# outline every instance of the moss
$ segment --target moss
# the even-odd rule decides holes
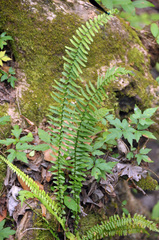
[[[0,193],[1,191],[3,186],[4,180],[6,176],[6,168],[7,170],[6,164],[0,161],[0,168],[1,172],[0,177]]]
[[[133,66],[133,68],[139,71],[143,74],[144,72],[145,66],[145,62],[143,54],[136,48],[131,48],[133,49],[130,49],[127,56],[128,56],[128,59],[131,66]]]
[[[40,5],[36,6],[36,13],[31,10],[29,5],[26,3],[22,5],[19,1],[10,0],[8,4],[4,1],[0,2],[2,18],[0,21],[0,26],[5,26],[5,30],[7,29],[8,33],[13,36],[14,40],[12,47],[14,51],[14,55],[21,69],[23,69],[29,84],[29,89],[24,93],[20,103],[21,113],[31,120],[38,124],[44,117],[48,111],[48,107],[53,101],[50,94],[54,80],[59,78],[63,65],[62,55],[64,55],[64,46],[69,43],[69,39],[81,21],[75,15],[71,15],[60,13],[57,14],[56,18],[51,21],[53,22],[48,21],[44,15],[42,7]]]
[[[79,224],[80,228],[80,234],[83,235],[89,230],[90,230],[90,228],[102,222],[100,221],[103,220],[100,214],[92,212],[90,212],[86,217],[82,217],[80,220]]]
[[[149,175],[145,178],[142,177],[139,181],[138,183],[137,181],[137,185],[143,189],[144,190],[149,190],[150,191],[155,190],[158,185],[158,182]]]
[[[4,125],[0,125],[0,139],[5,139],[10,134],[11,130],[11,124],[12,123],[8,122]],[[2,104],[4,105],[0,105],[0,117],[6,116],[7,115],[8,105],[9,104]]]
[[[49,239],[53,240],[55,239],[49,230],[49,227],[50,227],[55,230],[56,233],[57,231],[58,223],[54,218],[54,217],[49,215],[49,226],[46,223],[42,218],[41,215],[41,210],[40,208],[36,208],[32,215],[32,219],[31,220],[33,224],[32,227],[33,229],[31,233],[30,231],[30,236],[29,236],[31,240],[33,239],[36,240],[42,240]],[[27,234],[22,238],[23,240],[28,239],[28,234]]]

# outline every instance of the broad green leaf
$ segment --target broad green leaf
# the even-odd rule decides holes
[[[22,131],[21,127],[20,129],[18,125],[14,125],[13,127],[12,134],[13,135],[18,139]]]
[[[6,73],[5,72],[3,76],[2,74],[1,81],[2,82],[8,79],[8,74]]]
[[[104,162],[106,163],[101,163],[96,166],[97,167],[101,170],[105,171],[109,173],[113,173],[111,171],[113,167],[118,163],[114,162],[107,162],[109,163]]]
[[[3,144],[7,146],[13,143],[14,144],[16,144],[17,141],[14,139],[8,138],[5,140],[0,140],[0,144]]]
[[[138,105],[135,105],[134,112],[135,113],[131,115],[134,119],[138,119],[141,118],[142,114],[141,110],[136,106]]]
[[[93,169],[92,167],[91,175],[95,177],[95,179],[98,179],[99,175],[101,175],[101,172],[99,168],[95,167]]]
[[[130,131],[127,131],[123,132],[123,135],[125,139],[127,139],[131,146],[132,146],[133,139],[135,138],[133,133],[129,132]]]
[[[39,138],[43,141],[47,143],[50,143],[51,139],[51,137],[48,132],[45,131],[39,128],[38,129]]]
[[[4,57],[6,51],[0,51],[0,56],[1,60],[3,56]]]
[[[146,138],[156,139],[156,138],[151,132],[147,131],[141,131],[142,135],[148,137]]]
[[[157,24],[156,23],[152,23],[150,28],[152,35],[156,38],[159,33],[159,29]]]
[[[129,211],[125,208],[123,206],[122,210],[124,214],[125,213],[127,216],[129,213]]]
[[[137,1],[133,1],[132,3],[135,8],[141,8],[154,7],[154,6],[151,2],[144,0],[135,0]]]
[[[106,8],[111,9],[113,8],[113,1],[111,0],[102,0],[102,3]]]
[[[127,129],[129,126],[129,124],[126,119],[123,119],[122,122],[122,127],[123,129]]]
[[[156,108],[152,108],[146,109],[143,113],[143,117],[145,118],[149,118],[155,113],[158,108],[157,106]]]
[[[29,142],[33,141],[34,137],[33,139],[33,136],[31,132],[29,133],[25,136],[20,138],[19,142],[23,143],[24,142]]]
[[[152,217],[151,215],[152,219],[158,220],[159,218],[159,200],[155,205],[152,210]]]
[[[16,151],[14,149],[10,149],[8,150],[7,151],[7,152],[11,152],[10,153],[7,158],[9,162],[13,162],[14,158],[15,160],[16,155]]]
[[[29,149],[30,144],[29,146],[27,143],[23,143],[23,144],[19,142],[16,144],[16,150],[25,150]]]
[[[8,73],[9,71],[9,74],[15,75],[15,70],[11,67],[10,66]]]
[[[152,163],[153,162],[147,155],[143,155],[143,161]]]
[[[10,236],[16,233],[16,231],[15,230],[11,230],[10,227],[8,227],[4,228],[5,220],[2,220],[0,223],[0,240],[7,239],[9,239]]]
[[[131,0],[113,0],[113,4],[122,5],[127,5],[131,3]]]
[[[134,139],[138,142],[140,138],[142,135],[142,133],[141,132],[136,130],[134,134]]]
[[[2,58],[1,56],[1,60],[6,62],[7,61],[13,60],[7,56],[3,56]]]
[[[129,153],[125,156],[130,160],[134,157],[134,154],[131,152],[127,152]]]
[[[96,150],[92,152],[93,157],[94,156],[98,156],[106,154],[104,153],[103,152],[99,150]]]
[[[135,8],[131,2],[130,4],[126,5],[122,5],[123,10],[128,13],[132,15],[135,15]]]
[[[27,160],[26,153],[24,152],[16,152],[16,155],[17,159],[23,162],[28,163],[28,158]]]
[[[138,164],[139,166],[143,158],[141,154],[136,154],[135,156]]]
[[[105,140],[96,142],[95,143],[93,146],[93,150],[101,148],[104,142],[103,141]]]
[[[140,154],[146,154],[150,152],[151,150],[152,149],[144,148],[146,149],[143,148],[141,149],[140,150]]]
[[[77,204],[74,200],[73,198],[72,200],[72,198],[68,196],[64,196],[64,204],[70,209],[76,212],[77,212]]]
[[[109,143],[110,140],[119,139],[122,137],[122,131],[119,129],[114,129],[116,128],[112,129],[109,129],[110,132],[112,132],[108,135],[107,136],[105,140],[106,143]]]
[[[13,87],[14,89],[15,85],[15,81],[17,81],[17,78],[16,78],[12,76],[8,78],[7,82],[10,83],[11,87]]]
[[[0,117],[0,125],[5,125],[7,122],[11,121],[10,116],[2,116],[4,117]]]
[[[33,146],[33,145],[29,148],[37,151],[44,151],[49,149],[51,147],[49,145],[45,144],[40,144],[36,146]]]

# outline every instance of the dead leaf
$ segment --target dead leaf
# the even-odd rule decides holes
[[[0,218],[0,222],[4,219],[6,218],[7,214],[7,208],[5,208],[5,209],[1,211]]]
[[[8,196],[8,207],[9,215],[12,216],[16,206],[18,205],[19,201],[16,197],[18,196],[19,191],[23,190],[21,189],[23,188],[18,187],[14,185],[13,185],[9,192],[7,198]]]
[[[53,150],[51,149],[47,149],[49,150],[44,151],[44,160],[51,162],[52,161],[56,161],[56,157],[52,156],[53,155],[57,156],[57,153],[53,152]],[[53,146],[51,147],[56,148],[54,149],[58,150],[58,148]]]
[[[18,176],[17,175],[18,180],[21,185],[24,191],[25,190],[30,191],[30,189],[22,179]]]
[[[138,166],[134,166],[131,164],[127,164],[119,163],[116,165],[117,167],[118,172],[120,175],[121,176],[127,175],[129,179],[130,178],[131,180],[131,178],[135,180],[136,181],[138,181],[142,178],[140,177],[144,177],[144,179],[147,175],[147,171],[142,169],[142,167]]]
[[[42,216],[45,217],[46,217],[46,208],[43,204],[39,204],[41,205],[42,212]]]

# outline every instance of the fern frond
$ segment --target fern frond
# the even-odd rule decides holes
[[[138,233],[139,233],[143,232],[148,234],[148,232],[146,230],[147,227],[149,230],[159,232],[159,229],[158,229],[156,224],[151,221],[147,220],[144,215],[135,214],[134,217],[131,217],[130,214],[126,217],[124,213],[121,219],[118,215],[111,216],[108,221],[103,222],[101,225],[98,225],[92,228],[88,231],[86,236],[82,237],[82,240],[96,240],[101,239],[107,236],[113,236],[117,235],[120,236],[125,236],[129,234]]]
[[[69,57],[64,57],[65,62],[64,65],[64,70],[62,73],[64,77],[60,79],[60,80],[55,87],[60,93],[53,92],[52,97],[57,102],[60,107],[58,110],[53,108],[50,109],[52,114],[50,117],[51,121],[50,122],[53,126],[55,120],[58,130],[52,128],[52,142],[58,150],[56,158],[55,165],[56,171],[54,171],[56,188],[57,190],[57,197],[60,202],[61,206],[63,205],[64,193],[65,189],[64,185],[65,183],[65,179],[64,174],[62,169],[65,169],[65,164],[64,158],[67,159],[70,155],[69,151],[65,151],[63,158],[63,153],[62,148],[64,139],[72,142],[73,139],[69,132],[69,127],[65,123],[69,123],[70,126],[74,121],[78,125],[78,118],[80,113],[76,108],[76,99],[80,98],[79,87],[75,82],[76,80],[82,72],[82,67],[84,67],[87,60],[87,55],[89,50],[90,50],[89,46],[93,40],[95,33],[99,31],[101,25],[107,22],[112,16],[110,15],[103,14],[94,19],[94,21],[90,20],[86,23],[86,26],[83,25],[75,31],[77,35],[70,40],[74,47],[66,47],[66,52]],[[73,134],[71,135],[76,135],[76,130],[72,128]],[[75,105],[72,104],[73,99],[75,99]],[[71,110],[74,111],[75,112],[70,114]],[[66,107],[69,109],[71,109],[67,111]],[[57,114],[58,118],[56,119]]]
[[[92,92],[87,84],[86,86],[86,90],[80,89],[84,99],[80,99],[77,102],[76,110],[80,113],[79,118],[80,121],[76,135],[74,139],[74,148],[70,152],[71,159],[69,160],[72,174],[70,176],[71,180],[70,182],[74,199],[77,203],[79,208],[80,201],[79,197],[82,185],[82,181],[84,180],[87,163],[90,159],[89,153],[89,149],[86,147],[89,142],[91,142],[91,137],[94,132],[94,127],[98,120],[93,113],[97,108],[98,104],[99,106],[103,100],[103,96],[106,96],[106,93],[103,94],[103,90],[106,85],[120,75],[131,73],[123,68],[117,68],[113,67],[115,68],[108,69],[105,77],[99,78],[98,88],[93,87]],[[77,213],[75,214],[78,219]]]
[[[2,156],[0,154],[0,159],[6,163],[10,168],[13,172],[15,172],[30,189],[31,193],[35,196],[34,197],[38,198],[41,202],[47,209],[59,222],[64,230],[66,230],[65,225],[65,219],[64,219],[61,217],[62,215],[61,209],[54,200],[52,200],[49,196],[44,190],[40,190],[39,187],[33,179],[28,177],[27,175],[14,165]]]

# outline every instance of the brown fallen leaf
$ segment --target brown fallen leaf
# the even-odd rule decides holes
[[[7,214],[7,208],[3,209],[0,215],[0,222],[4,219],[6,218]]]
[[[30,189],[22,179],[18,176],[17,177],[19,182],[24,190],[30,191]]]
[[[52,156],[53,155],[57,156],[57,153],[52,150],[53,149],[49,149],[45,151],[44,152],[44,160],[51,162],[52,161],[56,161],[56,157]],[[57,147],[53,147],[56,149],[57,151]]]
[[[42,212],[42,216],[45,217],[46,217],[46,208],[43,204],[39,204],[41,205]]]

